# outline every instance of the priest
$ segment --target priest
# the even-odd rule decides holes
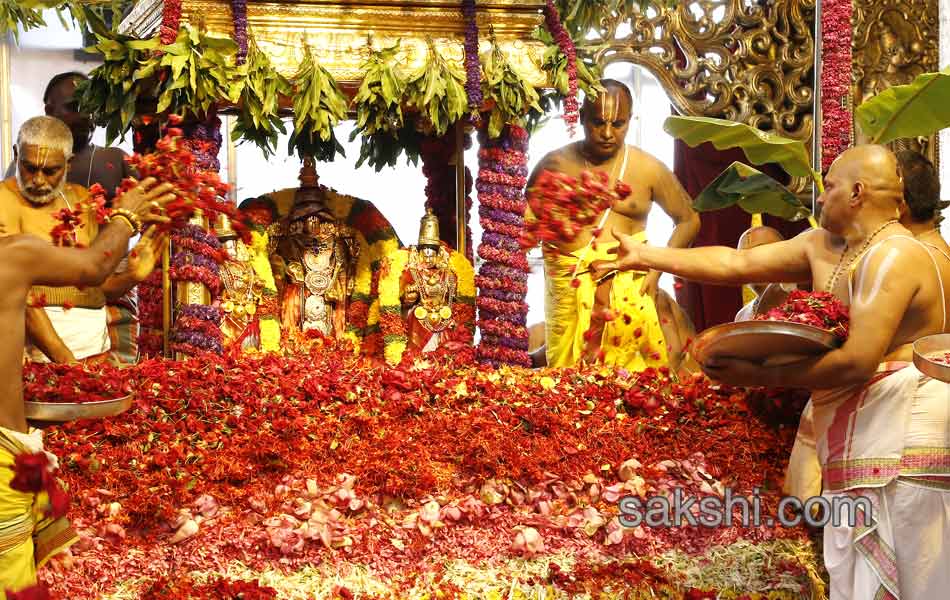
[[[580,113],[586,138],[549,153],[542,159],[529,179],[528,188],[545,169],[577,177],[585,170],[600,170],[609,173],[609,187],[621,180],[633,189],[630,195],[607,210],[595,224],[585,229],[571,242],[544,245],[545,287],[546,362],[549,367],[571,366],[579,361],[601,359],[606,363],[633,370],[668,365],[669,355],[655,304],[660,273],[655,270],[643,273],[626,272],[598,282],[591,277],[588,266],[593,260],[605,258],[607,249],[617,243],[609,236],[612,229],[645,242],[647,217],[655,203],[673,219],[675,228],[669,242],[672,247],[688,247],[699,230],[699,217],[692,208],[690,199],[676,178],[662,162],[639,148],[627,144],[625,139],[633,113],[633,96],[623,83],[610,79],[601,81],[604,90],[601,94],[587,97]]]
[[[733,284],[744,282],[811,282],[814,290],[830,292],[850,306],[850,336],[841,347],[820,356],[774,367],[742,360],[712,357],[702,367],[709,376],[733,385],[811,388],[813,422],[825,498],[847,509],[854,507],[841,499],[863,497],[870,501],[873,511],[836,515],[840,519],[824,526],[824,557],[831,581],[831,599],[870,600],[874,598],[935,599],[945,597],[950,585],[946,559],[950,554],[950,409],[947,402],[948,384],[924,376],[912,365],[912,342],[922,337],[947,331],[950,290],[950,259],[919,241],[898,222],[903,191],[896,157],[884,146],[859,146],[845,152],[831,165],[819,203],[821,228],[805,232],[793,239],[743,251],[714,247],[685,250],[652,247],[619,232],[616,259],[596,266],[597,271],[659,269],[694,280]]]

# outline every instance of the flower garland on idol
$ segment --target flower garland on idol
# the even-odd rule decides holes
[[[564,103],[564,118],[570,137],[574,136],[579,118],[577,67],[577,58],[575,45],[568,32],[561,22],[558,10],[553,0],[547,0],[544,10],[546,28],[552,36],[567,59],[568,87],[569,91]]]
[[[475,282],[479,289],[477,301],[479,316],[477,323],[482,334],[477,353],[479,360],[495,366],[510,364],[530,366],[526,325],[528,308],[525,300],[529,267],[525,252],[518,241],[523,226],[526,203],[522,192],[527,180],[527,160],[528,132],[520,126],[508,125],[499,139],[489,140],[485,129],[479,129],[479,175],[475,185],[479,195],[479,217],[484,231],[477,255],[484,259]]]
[[[821,75],[820,79],[821,113],[821,133],[822,143],[821,166],[822,172],[826,171],[837,156],[851,145],[852,141],[851,75],[852,71],[852,0],[829,0],[822,3],[821,18]]]

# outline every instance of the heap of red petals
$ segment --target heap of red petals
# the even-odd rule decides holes
[[[558,244],[570,243],[583,231],[595,226],[598,218],[615,203],[627,197],[631,192],[630,186],[619,180],[611,190],[608,175],[602,171],[583,171],[578,179],[560,172],[546,170],[542,172],[528,192],[528,204],[535,218],[527,224],[520,241],[524,247],[529,248],[543,242]]]
[[[24,398],[28,401],[50,403],[84,403],[113,400],[128,395],[131,391],[127,378],[121,369],[107,363],[95,364],[84,364],[79,366],[49,363],[28,362],[23,366]]]
[[[810,325],[831,332],[841,340],[846,340],[848,336],[849,318],[848,308],[832,294],[825,292],[810,292],[799,290],[792,291],[782,305],[756,317],[757,320],[785,321]]]
[[[161,578],[151,583],[140,596],[141,600],[166,600],[172,598],[194,600],[276,600],[277,594],[273,588],[260,585],[258,581],[235,581],[220,577],[204,584],[198,584],[188,577],[182,577],[173,579]]]
[[[330,341],[320,340],[292,355],[226,353],[203,355],[180,362],[149,359],[123,371],[137,393],[136,405],[114,419],[70,423],[47,430],[46,446],[60,457],[63,478],[75,500],[70,515],[83,541],[74,547],[75,567],[49,579],[57,594],[79,600],[107,595],[123,582],[151,580],[153,597],[219,597],[202,585],[204,596],[175,596],[169,582],[185,582],[188,572],[221,572],[222,566],[238,560],[254,572],[319,564],[360,564],[377,573],[388,573],[397,587],[420,563],[437,564],[456,556],[476,561],[519,555],[528,549],[511,543],[518,527],[534,526],[554,552],[569,552],[579,560],[572,572],[552,576],[550,583],[560,590],[609,580],[622,565],[611,560],[675,549],[697,557],[715,546],[782,538],[803,539],[804,531],[784,528],[694,527],[624,530],[617,526],[617,503],[623,495],[653,496],[681,487],[694,496],[721,495],[726,485],[738,494],[760,487],[763,512],[773,514],[794,428],[773,429],[752,415],[740,390],[712,386],[702,378],[675,382],[665,369],[631,373],[588,367],[538,372],[519,368],[495,369],[466,362],[474,353],[455,346],[391,370]],[[497,344],[488,350],[503,361],[506,348]]]

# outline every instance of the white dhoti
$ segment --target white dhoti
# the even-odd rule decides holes
[[[67,310],[59,306],[46,306],[45,310],[55,331],[77,360],[81,360],[108,352],[111,346],[108,328],[108,316],[106,307],[96,309],[84,308],[71,308]],[[30,344],[27,349],[30,359],[38,362],[49,362],[44,354]]]
[[[824,558],[831,580],[831,600],[876,600],[880,599],[941,600],[950,597],[950,385],[924,376],[912,366],[892,363],[883,365],[868,385],[815,393],[813,400],[818,453],[822,466],[826,498],[865,497],[871,502],[871,515],[860,512],[856,523],[849,522],[848,514],[841,514],[838,522],[824,526]]]

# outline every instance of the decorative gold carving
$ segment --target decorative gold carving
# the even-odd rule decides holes
[[[320,63],[342,84],[359,83],[363,75],[359,68],[367,55],[367,37],[371,35],[373,47],[379,49],[401,41],[400,63],[410,71],[423,66],[427,53],[426,36],[432,36],[440,55],[464,68],[464,22],[460,4],[433,0],[415,0],[408,2],[393,0],[374,0],[372,7],[356,0],[311,0],[290,2],[248,2],[248,28],[263,50],[268,53],[278,70],[286,75],[293,75],[302,58],[305,40]],[[477,3],[479,25],[485,32],[491,24],[503,51],[516,68],[534,85],[543,86],[548,82],[540,67],[545,46],[541,43],[529,39],[532,32],[543,20],[540,10],[544,3],[538,0],[492,0]],[[182,19],[193,23],[202,22],[209,32],[230,37],[233,31],[230,3],[224,0],[184,0]],[[490,43],[484,35],[479,51],[489,51]]]
[[[854,0],[853,19],[853,97],[857,105],[890,86],[910,83],[919,74],[939,70],[938,3],[932,0]],[[936,135],[924,138],[897,140],[891,145],[898,149],[910,148],[921,152],[936,163]],[[867,139],[856,130],[856,142],[861,143]]]
[[[698,0],[676,4],[676,8],[641,12],[634,2],[617,3],[619,8],[603,17],[596,36],[587,40],[580,49],[590,51],[602,66],[618,60],[643,66],[656,77],[679,112],[685,115],[718,117],[741,122],[799,140],[809,141],[813,134],[813,84],[815,0],[776,0],[766,3],[749,0]],[[790,187],[797,192],[803,192],[810,182],[797,178]]]

